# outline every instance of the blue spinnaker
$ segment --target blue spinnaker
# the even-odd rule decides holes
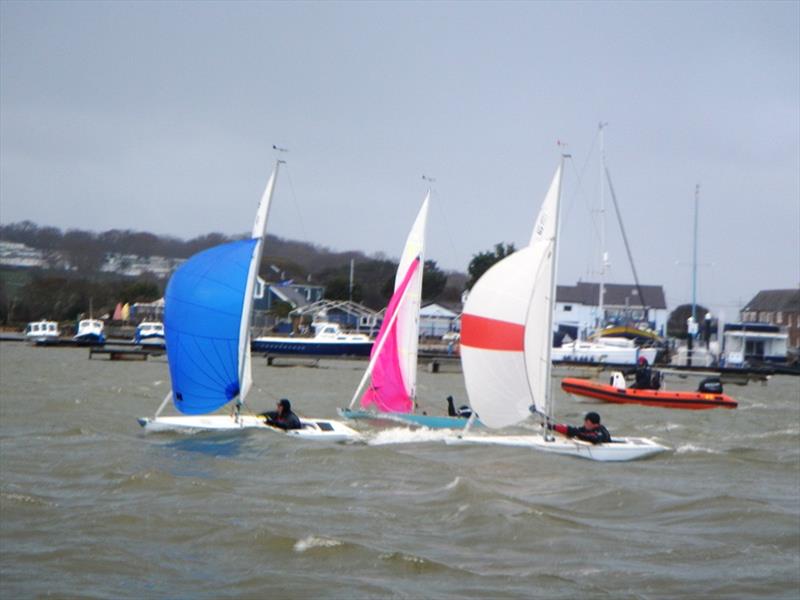
[[[166,291],[164,325],[174,404],[179,411],[185,414],[204,414],[212,412],[236,397],[240,390],[239,340],[249,267],[258,238],[228,243],[206,250],[192,257],[173,274]]]

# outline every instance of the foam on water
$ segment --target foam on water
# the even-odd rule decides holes
[[[447,439],[456,437],[457,433],[452,430],[440,429],[435,430],[426,428],[412,429],[399,427],[379,431],[367,439],[367,445],[376,446],[398,444],[407,444],[427,442],[439,442]]]
[[[675,450],[675,454],[696,453],[700,453],[713,454],[718,455],[723,453],[721,451],[709,448],[696,445],[690,443],[679,445]]]
[[[293,548],[295,552],[302,553],[315,548],[330,548],[343,545],[343,543],[337,540],[327,538],[311,536],[307,536],[307,537],[297,541]]]

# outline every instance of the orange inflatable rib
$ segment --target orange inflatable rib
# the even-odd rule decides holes
[[[602,384],[575,378],[564,378],[561,387],[565,392],[607,402],[626,404],[637,404],[651,406],[692,410],[700,410],[716,408],[737,408],[738,404],[734,399],[723,393],[713,393],[642,389],[619,389],[610,385]]]

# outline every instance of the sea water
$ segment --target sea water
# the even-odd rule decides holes
[[[135,417],[151,415],[170,387],[166,361],[133,362],[89,360],[86,348],[34,348],[19,342],[0,344],[0,597],[175,598],[692,598],[797,598],[800,591],[800,378],[774,377],[767,383],[725,389],[741,403],[738,410],[685,411],[636,406],[594,405],[613,434],[651,437],[673,448],[669,453],[631,463],[598,463],[518,448],[446,445],[442,438],[455,433],[397,428],[373,430],[357,422],[366,437],[359,443],[334,444],[303,441],[268,432],[144,434]],[[330,360],[315,367],[270,367],[257,358],[250,402],[253,410],[271,409],[278,398],[289,397],[300,415],[334,417],[336,407],[348,404],[366,363]],[[466,401],[461,374],[419,374],[421,406],[431,414],[443,414],[447,394]],[[557,419],[578,424],[589,407],[557,392]]]

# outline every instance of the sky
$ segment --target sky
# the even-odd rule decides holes
[[[250,230],[259,199],[276,157],[288,161],[277,183],[268,232],[329,247],[397,257],[429,184],[433,186],[426,255],[444,268],[465,271],[472,256],[505,241],[524,246],[563,149],[570,154],[565,170],[558,283],[599,280],[603,220],[610,268],[605,280],[623,284],[633,280],[608,189],[603,190],[607,218],[601,220],[600,122],[606,159],[641,283],[664,285],[669,308],[692,301],[693,211],[698,183],[697,301],[730,318],[760,290],[800,286],[800,3],[796,2],[70,2],[18,2],[0,2],[0,223],[28,220],[65,229],[135,229],[187,238],[211,232],[239,234]]]

